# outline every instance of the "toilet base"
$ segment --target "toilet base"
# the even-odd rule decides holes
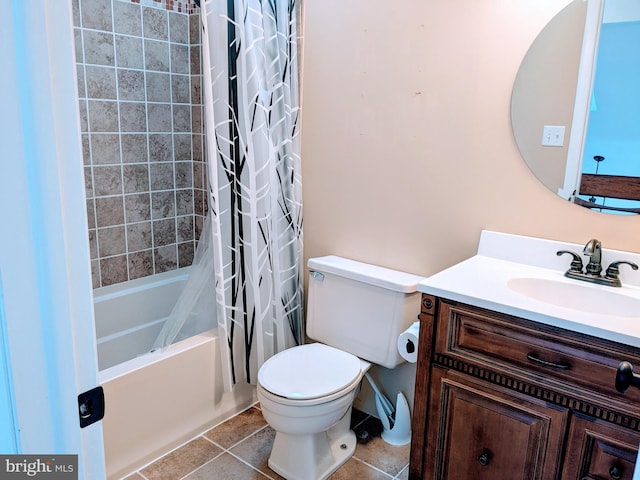
[[[350,427],[351,407],[344,417],[334,426],[327,431],[308,435],[293,435],[280,432],[276,433],[272,450],[268,463],[269,467],[278,474],[288,480],[325,480],[352,457],[356,447],[356,437]]]

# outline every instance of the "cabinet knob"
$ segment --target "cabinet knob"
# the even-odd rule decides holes
[[[622,480],[622,477],[624,477],[624,470],[623,468],[618,466],[619,465],[613,465],[609,470],[609,476],[614,480]]]
[[[621,480],[624,475],[624,469],[616,465],[615,465],[611,467],[610,466],[609,472],[610,478],[614,480]]]
[[[491,456],[489,451],[488,450],[484,450],[478,457],[477,459],[481,466],[485,467],[489,465]]]
[[[620,363],[616,372],[615,383],[615,387],[617,391],[623,393],[631,386],[635,387],[640,388],[640,375],[634,373],[633,366],[628,362],[624,361]]]

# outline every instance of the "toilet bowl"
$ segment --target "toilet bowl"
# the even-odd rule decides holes
[[[403,362],[396,345],[399,334],[411,325],[420,309],[417,285],[422,277],[334,256],[308,259],[309,275],[306,329],[307,336],[317,342],[287,349],[268,359],[260,368],[258,374],[257,393],[265,419],[276,432],[271,454],[268,463],[271,469],[288,480],[324,480],[352,457],[356,446],[356,438],[350,427],[352,404],[358,393],[362,378],[373,363],[392,369]]]
[[[257,392],[265,420],[277,432],[268,464],[271,469],[288,480],[318,480],[327,478],[353,455],[356,445],[355,435],[350,429],[351,409],[362,379],[370,364],[348,353],[326,345],[314,343],[288,349],[270,358],[259,370]]]

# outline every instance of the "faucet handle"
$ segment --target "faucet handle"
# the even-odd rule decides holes
[[[560,256],[564,254],[568,254],[572,256],[572,260],[570,266],[569,271],[582,273],[583,267],[582,259],[579,254],[571,251],[565,250],[561,250],[556,252],[556,256]]]
[[[608,267],[605,274],[605,278],[614,280],[618,280],[619,270],[619,264],[626,264],[630,266],[634,270],[638,270],[638,265],[632,262],[626,261],[617,261],[611,263]]]

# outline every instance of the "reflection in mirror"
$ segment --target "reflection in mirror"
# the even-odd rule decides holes
[[[580,185],[579,196],[581,200],[610,207],[635,209],[640,207],[640,202],[623,198],[640,196],[640,162],[640,11],[640,2],[623,2],[616,0],[606,0],[604,8],[604,13],[599,34],[595,71],[591,95],[587,129],[582,156],[582,181]],[[614,182],[622,198],[608,198],[599,194],[598,185],[604,183],[596,175],[610,176],[607,181]],[[591,190],[585,189],[588,182],[595,182]],[[630,189],[630,193],[625,193],[625,189]]]
[[[608,213],[640,214],[640,2],[636,0],[607,0],[603,7],[603,0],[574,0],[550,22],[535,40],[523,61],[514,84],[512,99],[512,123],[514,136],[523,157],[536,176],[551,190],[577,204]]]

